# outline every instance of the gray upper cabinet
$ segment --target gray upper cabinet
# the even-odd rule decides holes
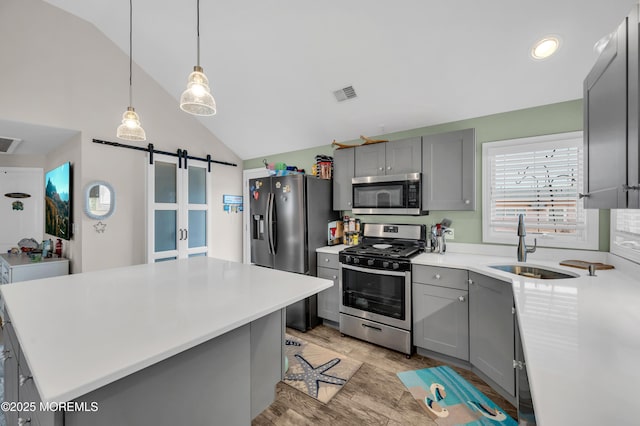
[[[511,284],[469,271],[469,332],[470,360],[471,364],[502,388],[511,396],[515,396],[515,371],[513,365],[515,358],[515,336],[513,312],[513,294]]]
[[[636,6],[632,12],[622,23],[615,32],[584,81],[584,129],[585,151],[585,208],[640,208],[638,186],[639,181],[638,134],[638,11]],[[637,189],[626,190],[627,185]]]
[[[338,149],[334,151],[333,156],[334,165],[333,180],[333,211],[351,210],[352,206],[352,185],[351,181],[354,176],[355,156],[355,149],[351,148],[349,149]]]
[[[385,171],[387,175],[401,174],[421,172],[422,168],[421,160],[422,156],[422,137],[415,137],[389,142],[384,144],[386,149],[386,167]]]
[[[385,164],[386,156],[385,145],[388,143],[379,143],[377,144],[364,145],[355,147],[355,177],[385,175]]]
[[[439,210],[475,210],[475,158],[476,154],[475,129],[466,129],[458,131],[422,136],[423,203],[423,209],[432,211]]]
[[[390,175],[420,172],[422,168],[421,160],[422,154],[422,150],[421,137],[416,137],[383,143],[381,143],[359,146],[355,148],[355,177]]]

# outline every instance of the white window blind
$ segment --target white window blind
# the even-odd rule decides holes
[[[578,196],[583,187],[583,141],[581,132],[551,135],[506,141],[483,143],[483,161],[484,165],[483,182],[483,239],[487,242],[517,242],[516,230],[519,214],[524,214],[527,233],[533,235],[541,246],[588,248],[597,248],[597,221],[596,217],[595,247],[590,239],[588,223],[588,214]]]
[[[611,252],[633,261],[640,262],[640,210],[630,209],[621,209],[615,210],[611,209]]]

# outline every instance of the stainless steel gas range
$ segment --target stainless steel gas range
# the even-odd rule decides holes
[[[360,245],[347,248],[339,253],[340,267],[340,332],[357,338],[411,355],[412,351],[412,333],[411,258],[424,251],[426,236],[426,225],[365,224],[364,226],[364,238]]]

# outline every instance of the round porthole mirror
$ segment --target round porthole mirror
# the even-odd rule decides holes
[[[108,218],[115,212],[115,192],[113,188],[109,183],[102,181],[95,181],[88,184],[85,189],[85,213],[90,219],[100,220]]]

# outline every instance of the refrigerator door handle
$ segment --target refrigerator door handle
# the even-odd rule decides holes
[[[273,208],[274,194],[270,192],[267,199],[266,222],[267,220],[267,235],[269,254],[275,254],[274,246],[273,241],[273,231],[274,233],[273,224]]]
[[[277,228],[278,224],[276,216],[275,205],[275,194],[272,193],[271,210],[272,227],[271,228],[271,242],[273,254],[277,254]]]

